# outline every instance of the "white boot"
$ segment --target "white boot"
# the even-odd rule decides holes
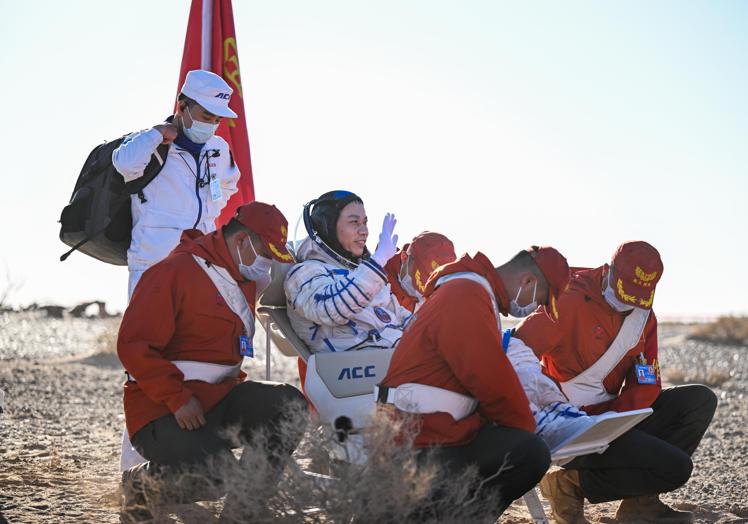
[[[122,436],[121,459],[121,473],[141,464],[148,461],[138,453],[132,445],[126,428],[124,428]]]

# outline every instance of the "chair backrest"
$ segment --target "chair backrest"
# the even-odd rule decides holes
[[[291,327],[286,311],[286,299],[284,287],[285,276],[294,264],[290,263],[283,263],[273,260],[271,267],[271,282],[259,298],[256,310],[257,318],[266,330],[266,334],[284,355],[291,357],[300,356],[306,361],[311,353],[304,343],[296,334]]]
[[[285,305],[281,306],[271,306],[259,305],[256,311],[258,319],[266,330],[266,335],[270,337],[273,342],[284,355],[292,357],[300,356],[304,361],[308,361],[311,355],[310,350],[293,329],[290,323]]]
[[[284,288],[284,284],[285,276],[294,264],[292,263],[282,263],[272,259],[271,270],[271,282],[268,286],[262,293],[258,301],[261,306],[286,306],[286,298]]]

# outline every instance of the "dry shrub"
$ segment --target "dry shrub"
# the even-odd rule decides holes
[[[117,348],[117,341],[119,329],[119,319],[109,319],[104,321],[108,323],[106,330],[102,332],[96,337],[94,354],[116,354]]]
[[[411,446],[414,426],[410,420],[395,421],[385,415],[377,415],[371,428],[365,431],[369,459],[365,467],[340,459],[341,447],[332,428],[312,422],[302,409],[297,409],[282,422],[281,435],[292,440],[303,431],[304,437],[292,457],[264,450],[283,448],[268,432],[258,432],[245,444],[240,460],[226,456],[213,458],[210,464],[199,469],[170,475],[169,483],[155,482],[150,485],[149,504],[205,499],[204,493],[212,491],[215,497],[227,491],[220,522],[341,523],[420,522],[495,522],[499,504],[496,490],[483,490],[476,469],[469,469],[456,476],[443,475],[438,465],[427,460],[418,464],[417,453]],[[329,476],[302,471],[298,464],[310,464],[333,473]],[[195,489],[202,495],[195,496]]]
[[[748,345],[748,317],[742,316],[723,316],[710,323],[694,326],[689,338],[705,341],[735,345]]]

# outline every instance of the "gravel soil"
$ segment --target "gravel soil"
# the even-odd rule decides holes
[[[119,452],[122,427],[121,394],[123,371],[113,351],[118,320],[48,319],[32,313],[0,313],[0,388],[6,392],[5,411],[0,417],[0,522],[21,523],[85,522],[98,523],[118,523],[119,491]],[[688,326],[665,324],[659,329],[663,378],[668,384],[701,383],[711,386],[720,399],[716,416],[694,457],[694,475],[685,486],[662,497],[675,507],[695,511],[696,522],[748,523],[748,347],[725,346],[687,340]],[[276,354],[272,357],[273,379],[297,384],[295,360]],[[594,522],[614,522],[616,502],[586,507],[587,518]],[[505,514],[501,522],[530,523],[531,519],[523,505],[517,502]],[[251,379],[264,379],[265,367],[264,354],[244,365]],[[203,511],[198,519],[176,514],[163,515],[163,522],[212,522]],[[258,328],[255,348],[264,348],[263,331]]]

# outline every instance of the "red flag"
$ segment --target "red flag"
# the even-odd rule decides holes
[[[235,119],[224,118],[216,133],[227,141],[241,173],[237,192],[229,201],[217,221],[217,226],[224,224],[234,215],[237,207],[254,200],[254,192],[249,143],[246,123],[235,30],[231,0],[192,0],[178,85],[177,94],[181,89],[186,75],[190,70],[199,69],[209,70],[221,76],[234,91],[228,106],[238,115]]]

